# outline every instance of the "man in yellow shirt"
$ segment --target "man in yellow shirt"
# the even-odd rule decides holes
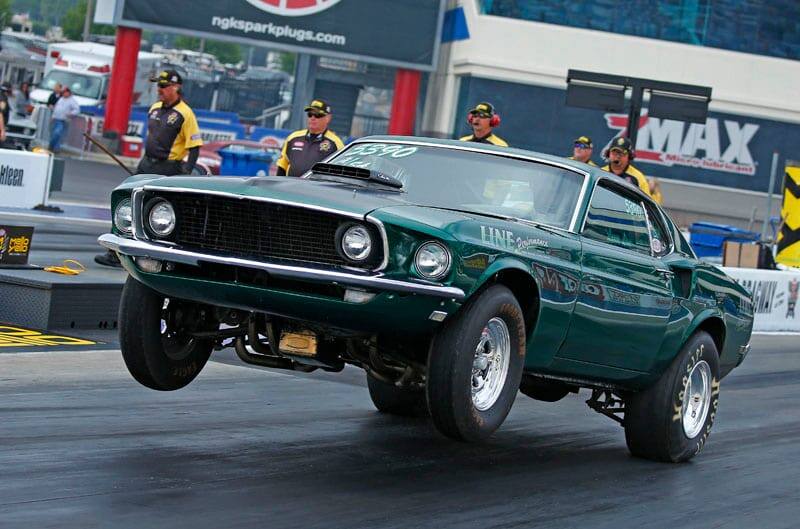
[[[508,147],[508,143],[498,136],[493,133],[493,128],[497,127],[500,123],[500,118],[491,104],[486,102],[480,102],[476,107],[469,111],[467,120],[473,130],[473,134],[461,137],[460,141],[484,143],[505,147]]]
[[[159,101],[152,105],[148,113],[148,131],[144,155],[137,168],[137,174],[158,174],[169,176],[191,173],[196,163],[199,153],[199,147],[203,144],[197,120],[191,108],[181,97],[182,78],[175,70],[165,70],[150,81],[157,82]]]
[[[596,164],[591,159],[593,151],[592,139],[584,135],[575,139],[573,143],[573,156],[568,158],[579,161],[596,167]]]
[[[328,128],[332,118],[331,108],[324,100],[315,99],[304,109],[307,114],[307,128],[296,131],[290,134],[285,141],[277,165],[277,175],[299,177],[312,168],[314,164],[323,160],[344,146],[342,140]]]
[[[634,185],[639,187],[645,194],[650,195],[649,185],[644,174],[632,165],[631,162],[635,156],[630,140],[628,138],[620,137],[613,140],[611,145],[604,155],[610,162],[601,169],[610,172]]]

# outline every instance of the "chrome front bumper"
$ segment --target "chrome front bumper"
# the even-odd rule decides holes
[[[99,244],[115,252],[132,257],[145,257],[158,260],[197,266],[202,262],[242,267],[265,271],[273,276],[312,281],[323,281],[335,284],[385,291],[416,294],[462,301],[466,297],[463,289],[438,285],[388,279],[379,274],[371,275],[268,263],[239,258],[212,255],[183,250],[151,242],[120,237],[111,233],[102,235],[98,239]]]

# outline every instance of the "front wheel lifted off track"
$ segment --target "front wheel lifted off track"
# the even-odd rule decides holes
[[[168,299],[129,276],[123,289],[120,305],[120,346],[123,358],[130,373],[140,384],[155,390],[168,391],[182,388],[194,379],[205,365],[213,349],[213,340],[194,337],[191,333],[217,330],[218,324],[213,318],[212,311],[199,304],[176,299]]]
[[[668,462],[686,462],[702,450],[709,435],[717,412],[719,400],[719,356],[714,342],[707,332],[697,331],[686,343],[671,365],[653,386],[644,391],[630,395],[626,399],[624,424],[627,445],[633,455],[649,459]]]
[[[478,441],[489,437],[502,423],[510,410],[520,385],[525,355],[525,327],[523,315],[518,302],[510,290],[502,285],[493,285],[461,309],[439,332],[434,339],[429,353],[426,389],[429,407],[433,421],[438,430],[448,437],[466,441]]]

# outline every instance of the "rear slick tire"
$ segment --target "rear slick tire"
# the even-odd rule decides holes
[[[630,395],[626,400],[624,424],[627,445],[632,455],[652,460],[677,463],[687,461],[699,453],[705,445],[713,424],[719,404],[719,356],[714,341],[708,333],[698,330],[685,344],[671,365],[654,385],[644,391]]]
[[[205,365],[213,349],[213,340],[195,338],[188,335],[189,331],[218,329],[218,323],[211,320],[211,311],[196,303],[170,299],[165,301],[165,297],[129,276],[124,286],[120,303],[120,347],[125,364],[133,378],[142,385],[155,390],[170,391],[184,387],[196,377]]]
[[[525,355],[525,326],[522,311],[513,293],[504,285],[493,285],[462,308],[440,331],[433,340],[428,360],[428,374],[426,388],[429,409],[435,426],[444,435],[461,441],[480,441],[486,439],[502,424],[510,410],[520,385]]]

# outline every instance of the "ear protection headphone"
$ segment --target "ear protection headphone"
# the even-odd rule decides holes
[[[493,112],[489,123],[490,127],[494,128],[500,125],[501,121],[499,114]],[[473,113],[467,113],[467,125],[472,126]]]

